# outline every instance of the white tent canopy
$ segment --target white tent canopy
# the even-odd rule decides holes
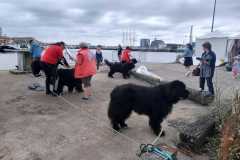
[[[240,33],[239,35],[233,36],[228,39],[240,39]]]
[[[212,44],[212,48],[213,50],[216,54],[217,61],[217,65],[221,62],[219,61],[225,60],[226,62],[227,58],[227,49],[229,36],[226,34],[219,31],[214,31],[216,32],[211,32],[197,38],[196,39],[196,48],[195,53],[198,57],[201,56],[202,52],[203,52],[202,48],[202,44],[207,41],[211,43]]]
[[[198,37],[198,39],[203,39],[218,38],[228,38],[229,36],[225,33],[221,32],[217,30],[218,31],[210,32],[202,36]]]

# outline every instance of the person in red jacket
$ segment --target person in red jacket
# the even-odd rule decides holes
[[[80,43],[80,48],[77,53],[75,63],[76,61],[75,68],[75,72],[74,74],[75,78],[81,80],[81,81],[83,85],[84,93],[84,97],[81,99],[88,100],[89,96],[91,96],[91,82],[92,76],[96,74],[96,56],[92,53],[90,51],[87,44],[87,43],[82,42],[84,43]]]
[[[41,67],[44,72],[46,76],[46,93],[47,95],[51,95],[56,96],[55,92],[54,94],[55,88],[56,90],[55,84],[57,73],[57,66],[59,62],[63,59],[65,58],[63,56],[64,44],[65,46],[64,42],[59,42],[55,44],[49,45],[43,52],[41,56]],[[50,90],[50,84],[53,84],[53,91]]]
[[[123,52],[121,56],[121,62],[124,63],[130,63],[131,61],[131,48],[130,47],[126,47],[126,48]]]

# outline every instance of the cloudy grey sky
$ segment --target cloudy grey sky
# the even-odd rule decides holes
[[[167,0],[163,1],[159,0],[63,0],[59,1],[53,0],[0,0],[0,25],[3,29],[4,33],[10,36],[33,36],[43,41],[56,41],[63,40],[69,43],[77,43],[80,41],[86,41],[95,44],[114,44],[122,42],[122,32],[128,28],[135,30],[138,42],[140,38],[153,38],[153,35],[157,35],[159,39],[162,39],[167,42],[176,42],[180,43],[187,42],[187,35],[189,34],[190,26],[194,24],[194,36],[200,36],[210,31],[213,6],[213,0]],[[217,4],[215,29],[230,34],[240,34],[240,28],[239,24],[240,14],[240,0],[217,0]]]

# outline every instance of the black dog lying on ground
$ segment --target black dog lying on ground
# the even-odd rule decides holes
[[[180,81],[176,80],[171,82],[152,87],[141,86],[133,84],[127,84],[118,86],[112,90],[111,94],[111,98],[108,110],[108,116],[111,122],[113,129],[117,130],[117,131],[128,126],[125,122],[130,116],[132,111],[134,111],[139,114],[147,115],[149,118],[149,124],[155,134],[159,135],[161,128],[161,123],[167,116],[171,111],[173,107],[173,104],[177,103],[179,100],[187,98],[189,94],[184,83]]]
[[[59,69],[57,70],[58,80],[58,84],[57,91],[56,91],[59,96],[60,94],[64,92],[63,91],[64,86],[67,86],[70,93],[73,92],[74,88],[77,92],[81,92],[83,91],[82,86],[81,80],[78,80],[74,78],[74,69]]]
[[[136,65],[137,61],[136,59],[132,59],[131,62],[132,63],[126,63],[116,62],[112,63],[114,62],[109,62],[109,61],[105,59],[104,62],[105,60],[106,66],[107,64],[110,68],[110,70],[108,74],[109,77],[113,78],[113,74],[117,72],[123,73],[122,74],[124,79],[129,78],[130,76],[129,72],[133,69],[135,68],[135,63]]]

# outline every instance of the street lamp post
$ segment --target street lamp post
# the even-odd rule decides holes
[[[214,5],[213,14],[212,21],[211,32],[213,32],[214,26],[215,17],[216,7],[216,0],[214,0]]]

